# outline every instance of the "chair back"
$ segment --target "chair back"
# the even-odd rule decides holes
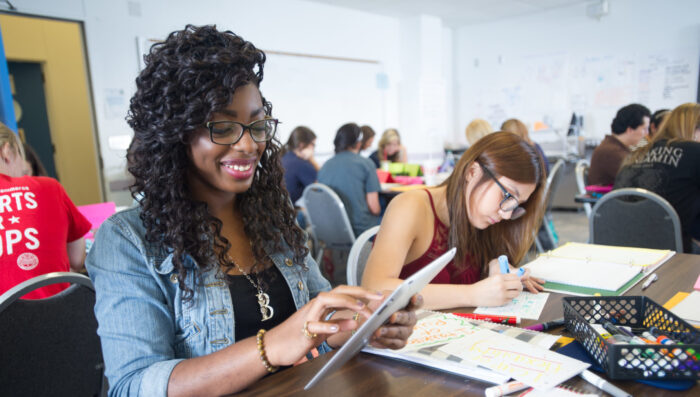
[[[603,196],[594,206],[589,220],[590,238],[591,243],[598,244],[672,250],[679,252],[683,252],[680,222],[678,215],[672,206],[662,197],[645,189],[635,188],[625,188],[611,191]]]
[[[342,249],[349,250],[355,241],[355,236],[344,205],[339,196],[329,186],[319,183],[314,183],[309,185],[304,189],[303,196],[305,207],[316,241],[320,244],[327,248],[334,249]]]
[[[35,277],[12,288],[0,296],[0,383],[0,389],[3,395],[21,396],[100,396],[102,391],[104,366],[100,342],[97,332],[97,322],[94,314],[95,294],[94,288],[89,278],[80,274],[65,272],[56,272]],[[51,297],[35,300],[19,299],[32,290],[55,283],[71,283],[68,288]]]
[[[376,235],[380,227],[381,226],[374,226],[358,236],[350,251],[348,258],[346,271],[347,273],[347,284],[353,286],[357,286],[361,284],[362,278],[366,263],[373,245],[371,238]]]
[[[559,158],[550,170],[546,183],[545,187],[546,207],[545,205],[546,212],[550,212],[551,210],[554,196],[564,174],[564,169],[565,163],[564,159]]]
[[[589,161],[585,159],[581,159],[577,161],[575,168],[575,173],[577,188],[579,194],[583,195],[587,193],[585,188],[588,184],[588,171],[590,167]],[[585,212],[588,218],[590,218],[592,208],[590,203],[584,203],[583,206]]]

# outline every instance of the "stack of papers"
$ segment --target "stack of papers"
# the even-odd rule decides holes
[[[542,255],[523,267],[530,269],[532,276],[547,280],[544,286],[546,290],[578,295],[591,295],[598,294],[606,296],[619,296],[631,288],[645,276],[659,267],[676,253],[672,251],[575,243],[568,243],[558,248]]]
[[[700,326],[700,291],[694,291],[670,309],[674,314],[683,319],[693,326]]]

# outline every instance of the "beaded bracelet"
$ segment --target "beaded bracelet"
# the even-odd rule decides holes
[[[266,331],[264,329],[260,329],[257,334],[256,341],[257,339],[257,346],[259,353],[260,359],[266,369],[269,373],[273,373],[277,371],[280,367],[272,366],[268,360],[265,351],[263,338]]]
[[[357,322],[359,322],[360,313],[359,312],[355,312],[355,314],[353,316],[353,320]],[[351,334],[354,335],[356,331],[356,329],[355,329],[351,331]]]

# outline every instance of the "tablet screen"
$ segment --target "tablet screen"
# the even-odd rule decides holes
[[[303,390],[307,390],[312,387],[328,374],[340,367],[367,345],[372,335],[380,326],[384,324],[393,313],[405,307],[409,302],[411,297],[422,290],[452,259],[456,252],[456,248],[452,248],[429,264],[409,277],[392,292],[385,300],[336,353],[307,384]]]

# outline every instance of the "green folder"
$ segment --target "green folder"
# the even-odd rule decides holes
[[[583,287],[553,282],[545,282],[544,287],[548,291],[579,295],[593,295],[598,294],[602,296],[619,296],[623,294],[638,282],[642,278],[646,276],[646,273],[641,272],[634,277],[619,289],[615,291]]]

